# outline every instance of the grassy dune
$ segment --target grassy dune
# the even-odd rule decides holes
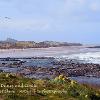
[[[43,80],[31,79],[16,75],[12,74],[5,73],[1,73],[0,76],[0,100],[100,100],[100,91],[87,86],[88,85],[84,85],[80,84],[73,80],[71,80],[66,77],[62,75],[59,76],[54,79],[51,80],[47,79]]]

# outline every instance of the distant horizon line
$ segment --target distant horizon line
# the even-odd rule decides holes
[[[28,40],[30,39],[26,39],[22,40],[24,39],[19,39],[13,38],[7,37],[9,38],[3,39],[1,40],[0,38],[0,41],[7,41],[5,40],[10,39],[18,41],[40,41],[38,42],[43,41],[47,41],[60,42],[68,42],[68,41],[56,40],[48,40],[50,39],[46,40],[48,39],[40,40],[33,40],[35,39],[31,40],[33,39]],[[69,43],[81,43],[79,42],[70,42],[69,40]]]
[[[46,41],[58,42],[62,42],[75,43],[81,43],[79,42],[71,42],[58,40],[46,40],[48,39],[40,40],[35,40],[23,39],[25,40],[21,39],[10,38],[6,38],[6,39],[2,39],[2,40],[0,38],[0,42],[1,41],[7,41],[7,39],[13,39],[11,40],[20,41],[29,41],[40,42],[43,41],[41,42]]]
[[[12,39],[18,41],[28,41],[39,42],[50,41],[57,42],[61,42],[74,43],[79,43],[85,45],[100,45],[100,43],[85,43],[87,42],[83,43],[85,42],[79,42],[81,41],[77,42],[73,41],[75,42],[71,41],[67,41],[61,40],[48,40],[50,39],[46,40],[48,39],[40,40],[33,40],[29,39],[31,40],[27,39],[22,40],[24,39],[18,39],[10,37],[8,37],[4,39],[0,39],[0,41],[6,41],[8,39]]]

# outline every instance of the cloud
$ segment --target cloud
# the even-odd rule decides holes
[[[100,3],[98,2],[94,2],[90,4],[90,9],[95,12],[96,11],[100,11]]]
[[[16,30],[28,30],[39,31],[43,31],[48,29],[49,27],[49,22],[47,20],[39,19],[41,20],[37,19],[20,19],[6,20],[2,19],[2,21],[0,23],[0,28],[3,29],[1,28],[6,29],[8,29],[13,30],[11,29]]]
[[[77,0],[77,2],[79,2],[81,4],[85,4],[86,0]]]
[[[12,1],[14,0],[0,0],[0,1],[7,2]]]
[[[10,5],[9,2],[7,7],[7,3],[1,7],[0,12],[4,13],[7,16],[12,18],[12,19],[16,18],[17,19],[10,21],[12,22],[5,21],[7,22],[0,23],[0,28],[3,27],[5,27],[11,29],[20,29],[27,30],[25,29],[36,31],[45,31],[50,30],[48,31],[59,30],[64,30],[65,26],[72,27],[67,25],[70,23],[80,23],[87,22],[91,21],[91,22],[96,20],[93,12],[98,10],[99,9],[99,5],[98,0],[95,1],[91,0],[41,0],[43,1],[39,0],[4,0],[5,2],[12,1]],[[97,21],[99,19],[98,17]]]

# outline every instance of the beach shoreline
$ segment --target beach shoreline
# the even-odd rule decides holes
[[[68,77],[74,77],[74,79],[80,82],[85,83],[83,82],[91,84],[96,85],[95,80],[96,79],[97,81],[97,85],[100,85],[99,82],[100,84],[100,64],[90,63],[88,63],[83,60],[79,60],[78,58],[74,59],[73,60],[74,55],[78,54],[78,55],[82,53],[82,54],[86,56],[87,53],[92,51],[92,55],[94,51],[99,51],[99,49],[89,49],[83,46],[78,47],[72,46],[70,47],[59,47],[41,48],[37,48],[19,49],[0,49],[0,59],[1,63],[0,64],[0,70],[1,72],[14,73],[24,75],[25,77],[32,78],[37,78],[41,79],[46,78],[53,78],[61,74],[63,74]],[[89,78],[90,80],[90,82],[88,82],[87,78]],[[92,82],[91,79],[95,79]],[[84,77],[83,80],[82,79],[81,81],[82,77]],[[4,61],[1,61],[3,58]],[[73,58],[70,58],[71,56]],[[66,57],[68,56],[69,58]],[[81,80],[80,78],[81,76]],[[70,54],[70,57],[69,56]],[[95,56],[94,57],[95,59]]]
[[[74,80],[76,80],[81,83],[85,83],[83,82],[90,84],[97,85],[95,84],[100,85],[100,72],[99,70],[100,66],[99,64],[85,63],[79,62],[78,60],[70,59],[65,59],[65,60],[63,59],[59,60],[52,57],[32,57],[30,58],[1,58],[0,61],[0,70],[1,72],[12,73],[18,74],[28,78],[45,79],[49,78],[50,79],[54,78],[62,74],[67,77],[74,77]],[[90,78],[90,82],[89,80]],[[92,78],[92,82],[91,80]]]

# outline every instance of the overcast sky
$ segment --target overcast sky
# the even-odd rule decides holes
[[[20,40],[32,40],[39,41],[46,40],[63,41],[74,42],[93,43],[100,43],[100,0],[0,0],[0,40],[3,40],[7,38],[8,37],[14,38]]]

